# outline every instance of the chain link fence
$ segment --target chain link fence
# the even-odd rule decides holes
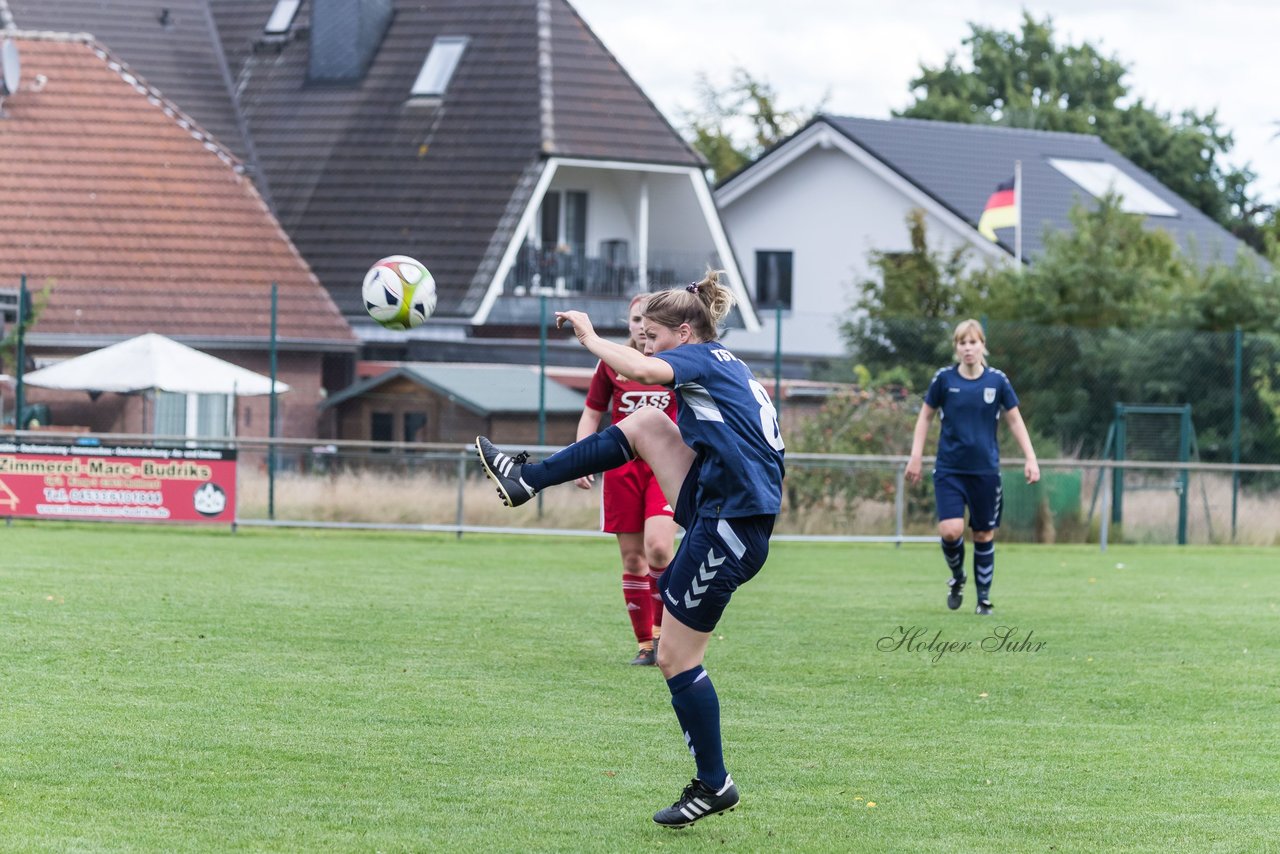
[[[1280,517],[1280,336],[1257,333],[1059,328],[989,320],[986,325],[990,364],[1009,374],[1040,458],[1043,480],[1029,487],[1022,478],[1020,452],[1007,429],[1000,429],[1005,491],[1001,539],[1027,542],[1279,543]],[[951,322],[906,320],[850,323],[850,356],[822,363],[812,378],[863,383],[836,391],[819,407],[780,407],[788,450],[783,512],[776,530],[779,537],[883,540],[934,539],[935,525],[931,482],[909,487],[902,477],[920,399],[936,369],[952,363]],[[467,446],[277,440],[273,456],[264,440],[239,440],[239,520],[244,524],[401,526],[455,531],[500,530],[596,532],[600,521],[599,491],[560,486],[515,513],[501,506]],[[936,449],[936,422],[925,451]],[[154,437],[129,436],[122,441],[163,441]]]
[[[319,443],[281,439],[225,442],[237,451],[237,525],[377,528],[453,532],[602,535],[599,481],[590,491],[566,484],[548,490],[515,511],[502,505],[470,446],[357,442]],[[1018,459],[1008,458],[1003,472],[1004,507],[1000,538],[1004,541],[1076,543],[1232,543],[1280,546],[1280,465],[1228,465],[1208,463],[1155,463],[1042,458],[1042,481],[1027,486]],[[775,539],[845,542],[932,542],[936,540],[932,487],[929,477],[916,487],[905,483],[906,456],[788,453],[782,512],[775,529]],[[31,433],[8,434],[18,442],[188,445],[182,437]],[[1236,478],[1253,476],[1253,486],[1234,491]],[[530,447],[537,459],[558,448]]]
[[[348,443],[307,447],[281,444],[273,477],[266,446],[247,443],[240,448],[239,523],[246,525],[300,525],[414,528],[458,532],[501,532],[597,534],[600,526],[600,489],[582,490],[569,483],[549,489],[521,509],[504,508],[470,447]],[[1172,464],[1063,459],[1041,459],[1042,479],[1026,485],[1020,460],[1008,458],[1003,473],[1004,505],[1000,536],[1003,541],[1058,543],[1159,543],[1280,545],[1280,465],[1232,466],[1202,463]],[[906,456],[788,453],[783,509],[774,532],[777,539],[852,542],[932,542],[937,539],[931,478],[915,486],[905,483]],[[1259,484],[1233,492],[1233,475],[1254,476]],[[557,448],[530,448],[536,460]],[[1117,495],[1123,495],[1123,507],[1117,516]]]
[[[1035,437],[1046,439],[1064,456],[1115,457],[1115,445],[1107,440],[1115,422],[1117,405],[1189,407],[1198,459],[1205,462],[1280,463],[1280,334],[1146,329],[1091,329],[1041,326],[1003,321],[984,321],[990,364],[1008,374],[1019,396],[1023,414]],[[938,321],[892,320],[861,323],[851,338],[853,360],[868,367],[874,375],[899,382],[918,395],[923,393],[934,371],[952,362],[951,323]],[[1161,452],[1162,439],[1154,435],[1149,447],[1136,446],[1141,459],[1177,460]]]

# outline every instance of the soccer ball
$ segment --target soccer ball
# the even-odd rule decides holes
[[[365,308],[373,319],[388,329],[403,330],[420,326],[435,310],[437,296],[433,276],[420,262],[407,256],[397,255],[381,259],[370,268],[363,280],[362,292]]]

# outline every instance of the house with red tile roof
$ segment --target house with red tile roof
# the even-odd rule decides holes
[[[725,269],[741,300],[734,324],[759,328],[705,177],[703,160],[677,133],[566,0],[76,0],[0,0],[19,29],[80,29],[92,33],[233,151],[364,345],[365,358],[430,361],[521,362],[536,360],[542,314],[570,305],[588,310],[605,333],[623,333],[629,296],[646,289],[690,282],[711,266]],[[410,332],[388,332],[367,319],[357,288],[367,267],[391,253],[415,256],[432,270],[439,290],[439,306],[430,322]],[[550,349],[552,362],[595,364],[589,353],[557,336]]]
[[[19,85],[0,104],[0,287],[15,288],[23,275],[41,310],[26,338],[27,352],[39,366],[153,331],[263,374],[270,370],[272,285],[277,286],[277,376],[293,390],[280,397],[277,436],[317,436],[318,406],[328,390],[349,384],[360,342],[243,169],[241,159],[101,43],[89,36],[9,30],[0,34],[16,47],[21,73]],[[102,432],[137,432],[145,410],[156,423],[172,424],[180,409],[188,429],[204,423],[201,436],[227,428],[241,436],[268,435],[268,399],[236,400],[233,420],[224,416],[228,401],[186,401],[182,395],[100,396],[27,388],[27,402],[49,404],[55,425],[81,425]]]

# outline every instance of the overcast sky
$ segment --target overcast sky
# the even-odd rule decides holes
[[[1275,0],[1060,0],[1020,3],[997,0],[917,0],[907,3],[857,0],[569,0],[671,122],[680,127],[682,111],[696,107],[695,82],[700,72],[722,87],[738,65],[775,87],[783,109],[812,108],[825,97],[828,113],[882,119],[911,102],[907,85],[922,63],[939,66],[949,51],[960,52],[971,21],[1009,31],[1020,29],[1022,8],[1038,19],[1052,15],[1058,44],[1089,42],[1104,55],[1120,59],[1131,69],[1125,79],[1132,93],[1164,112],[1217,110],[1222,125],[1236,137],[1229,163],[1250,164],[1259,177],[1252,188],[1266,200],[1280,202],[1280,95],[1276,92],[1280,58],[1280,3]]]

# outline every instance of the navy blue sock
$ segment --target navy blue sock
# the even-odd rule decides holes
[[[568,482],[590,474],[597,474],[620,466],[633,459],[635,455],[625,435],[615,424],[602,431],[591,435],[567,447],[538,463],[527,463],[521,468],[520,477],[533,488],[540,491],[549,486]]]
[[[672,695],[672,703],[679,723],[682,728],[691,753],[695,758],[698,779],[714,790],[718,790],[725,784],[728,774],[724,764],[720,731],[720,710],[717,693],[703,667],[698,666],[666,680]]]
[[[974,570],[977,587],[977,592],[979,600],[989,600],[989,591],[993,581],[995,555],[995,541],[985,543],[974,543]]]
[[[942,549],[946,562],[952,573],[953,578],[960,581],[964,576],[965,541],[962,536],[959,540],[951,541],[944,538],[940,539]]]

